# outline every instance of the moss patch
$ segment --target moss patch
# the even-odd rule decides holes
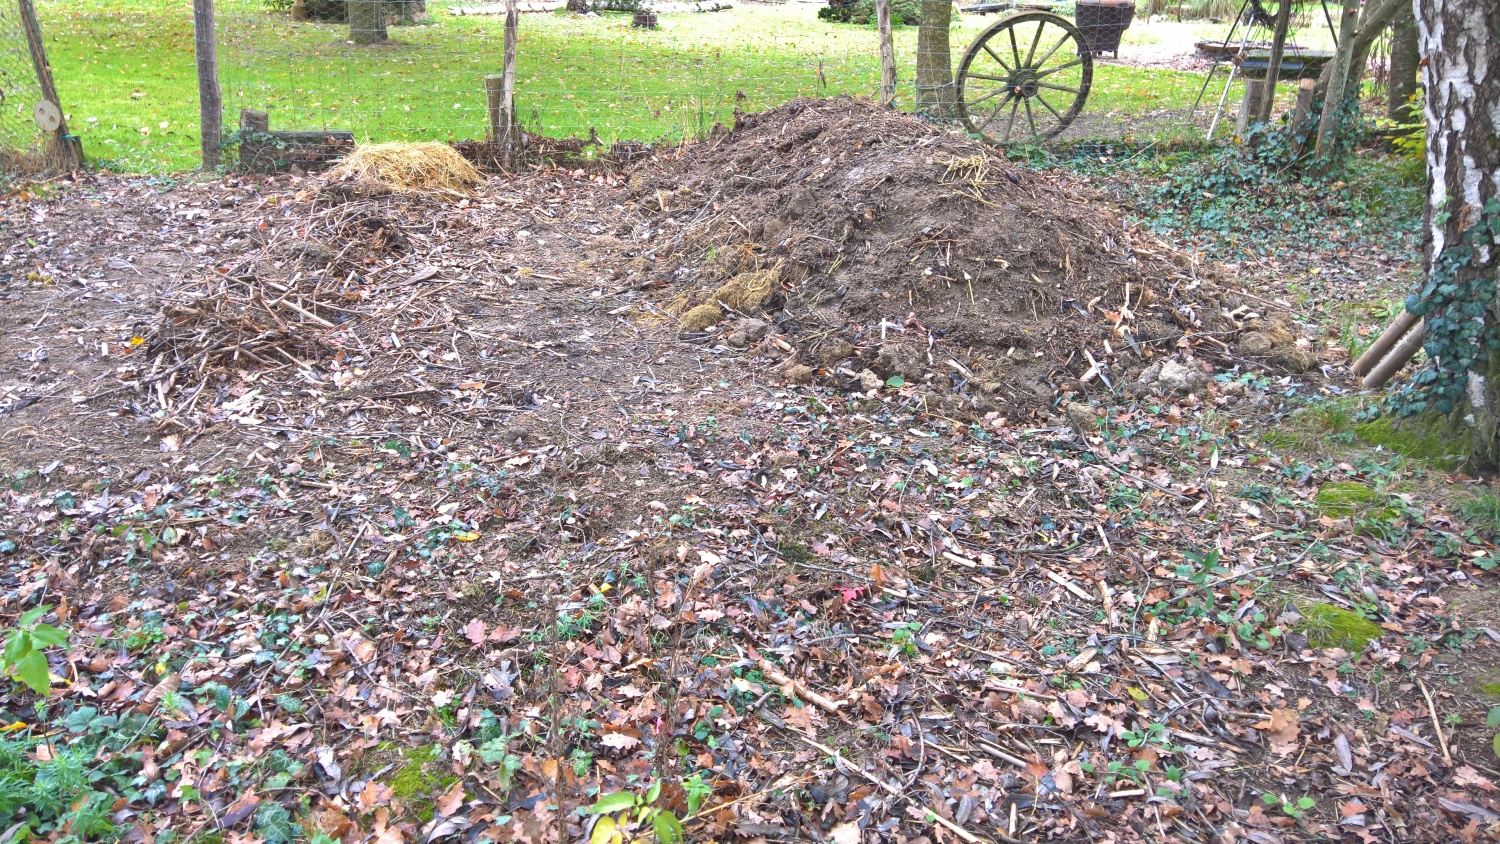
[[[1316,495],[1316,503],[1320,511],[1329,516],[1347,516],[1356,509],[1362,509],[1371,505],[1378,499],[1375,491],[1363,484],[1356,482],[1336,482],[1323,484]]]
[[[1309,603],[1298,607],[1303,617],[1295,628],[1307,636],[1311,646],[1318,648],[1339,647],[1356,653],[1361,652],[1371,640],[1380,636],[1384,632],[1378,625],[1355,612],[1325,603]]]
[[[451,773],[434,764],[440,752],[439,745],[410,746],[387,742],[377,750],[398,755],[404,762],[385,780],[394,797],[402,801],[423,822],[430,821],[434,813],[433,794],[450,786],[458,779]]]
[[[1500,681],[1481,684],[1478,689],[1484,694],[1495,697],[1500,697]]]
[[[1397,420],[1384,416],[1376,419],[1354,425],[1354,433],[1370,445],[1380,446],[1400,455],[1430,463],[1441,468],[1454,468],[1463,462],[1462,437],[1456,437],[1446,421],[1419,417]]]

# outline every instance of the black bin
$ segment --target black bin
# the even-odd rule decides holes
[[[1113,53],[1117,58],[1122,34],[1131,25],[1135,12],[1134,0],[1078,0],[1075,9],[1075,23],[1094,54]]]

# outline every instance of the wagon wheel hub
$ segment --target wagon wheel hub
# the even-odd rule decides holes
[[[1019,68],[1010,78],[1008,86],[1015,95],[1027,98],[1035,97],[1040,90],[1039,80],[1034,70],[1030,68]]]

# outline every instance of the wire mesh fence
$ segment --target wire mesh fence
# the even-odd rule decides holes
[[[0,4],[0,171],[34,173],[51,169],[62,160],[54,137],[39,126],[35,110],[43,95],[30,50],[25,21],[16,2]]]
[[[873,97],[879,82],[879,59],[873,30],[831,26],[817,18],[817,4],[655,4],[653,28],[638,26],[632,11],[582,15],[564,13],[562,2],[523,3],[519,23],[520,44],[516,81],[516,112],[523,128],[545,136],[654,141],[700,136],[717,123],[730,121],[735,110],[767,109],[796,97],[847,93]],[[273,129],[351,129],[360,140],[461,140],[485,137],[488,122],[484,78],[501,70],[505,6],[431,0],[415,11],[402,2],[385,3],[386,40],[356,45],[350,14],[357,0],[314,20],[294,21],[290,6],[278,10],[256,0],[220,0],[218,32],[220,70],[228,124],[245,108],[267,111]]]

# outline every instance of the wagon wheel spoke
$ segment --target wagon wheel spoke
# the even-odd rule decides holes
[[[1076,94],[1080,93],[1080,89],[1048,83],[1039,83],[1037,83],[1037,88],[1042,88]]]
[[[1012,49],[1014,61],[1018,67],[1022,65],[1019,54],[1019,50],[1016,39],[1014,27],[1006,29]]]
[[[1035,74],[1038,77],[1045,77],[1079,65],[1083,64],[1083,59],[1076,59],[1058,67],[1049,70],[1039,71]]]
[[[1065,119],[1061,113],[1060,113],[1049,103],[1042,96],[1039,91],[1035,98],[1040,103],[1056,118],[1060,121],[1064,121]]]
[[[987,41],[983,46],[984,51],[990,55],[1007,73],[1014,73],[1013,69],[1003,61],[995,51],[989,47]]]
[[[1035,30],[1033,40],[1026,59],[1025,67],[1037,67],[1039,64],[1034,65],[1032,61],[1036,54],[1037,47],[1039,46],[1043,29],[1045,28],[1045,24],[1039,22]]]
[[[1041,59],[1037,61],[1033,67],[1038,70],[1045,65],[1050,58],[1055,54],[1058,49],[1071,40],[1071,35],[1065,34]]]
[[[1004,136],[1004,141],[1009,141],[1015,125],[1018,109],[1022,98],[1017,97],[1011,106],[1011,111],[1010,116]]]
[[[999,115],[1005,108],[1006,104],[1010,103],[1015,93],[1007,91],[1005,99],[1001,101],[986,120],[975,131],[981,135]]]
[[[1009,101],[1009,98],[1014,94],[1007,88],[998,88],[967,103],[970,108],[978,105],[1002,93],[1006,94],[1006,99],[1002,101],[1002,108],[1004,103]]]
[[[971,72],[967,74],[968,78],[985,80],[1003,83],[1007,83],[1011,80],[1007,77],[1000,77]]]
[[[1039,137],[1035,120],[1030,102],[1030,98],[1025,98],[1022,101],[1025,108],[1027,119],[1030,126],[1032,139],[1036,141]]]

